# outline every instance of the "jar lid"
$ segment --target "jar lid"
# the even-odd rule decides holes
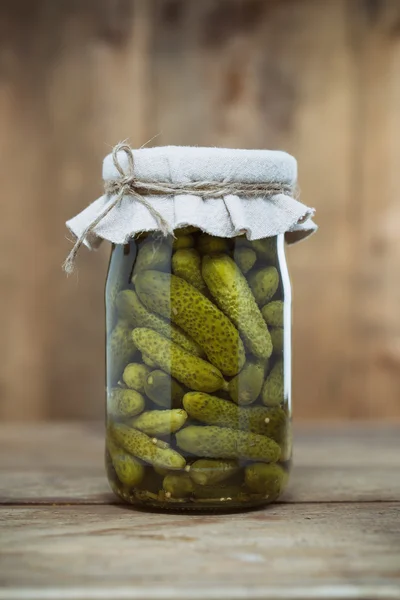
[[[296,233],[287,239],[294,242],[304,238],[318,229],[311,219],[315,211],[297,200],[297,163],[294,157],[282,151],[167,146],[134,150],[124,144],[119,144],[105,159],[103,165],[103,176],[106,193],[75,217],[67,222],[67,226],[78,241],[75,247],[83,243],[90,248],[97,248],[103,239],[116,244],[126,244],[136,233],[159,230],[164,234],[171,233],[176,229],[190,225],[195,226],[212,235],[229,238],[245,233],[249,240],[254,240],[289,232]]]

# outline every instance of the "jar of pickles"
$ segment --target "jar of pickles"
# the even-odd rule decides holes
[[[231,223],[234,235],[226,235],[226,223],[218,236],[207,231],[209,219],[195,213],[190,218],[190,199],[186,198],[186,223],[176,227],[163,216],[170,229],[163,232],[154,214],[149,215],[156,220],[152,229],[130,232],[124,243],[113,243],[106,287],[107,369],[106,465],[109,482],[116,495],[127,503],[164,509],[221,510],[255,507],[275,501],[285,489],[290,471],[292,450],[291,403],[291,291],[285,256],[285,231],[251,240],[244,225]],[[113,191],[121,197],[112,209],[121,212],[121,201],[132,207],[137,202],[142,210],[163,212],[160,195],[176,208],[189,192],[216,216],[229,211],[228,191],[220,196],[217,190],[227,181],[200,178],[198,173],[193,174],[196,189],[186,182],[189,166],[185,166],[180,180],[167,183],[176,190],[174,194],[151,194],[159,184],[157,176],[155,188],[150,190],[121,167],[121,185]],[[254,197],[250,186],[261,188],[261,184],[247,181],[243,174],[236,187],[236,207],[252,203],[251,212],[260,201],[259,224],[270,233],[271,206],[281,194],[284,202],[300,203],[284,193],[286,188],[262,197],[260,188]],[[313,229],[309,213],[303,213],[291,227],[307,233]],[[78,231],[72,222],[71,230],[83,239],[88,238],[88,230]],[[146,191],[144,204],[128,194],[134,191],[136,195]],[[252,151],[229,151],[225,153],[246,152],[248,159]],[[102,227],[109,213],[101,216]],[[286,214],[281,205],[281,222]],[[105,208],[112,201],[107,194]],[[167,157],[173,150],[162,149]]]

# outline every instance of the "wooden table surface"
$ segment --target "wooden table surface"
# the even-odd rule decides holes
[[[152,600],[364,599],[400,599],[400,426],[318,425],[297,427],[295,465],[289,488],[279,503],[262,510],[238,514],[171,514],[149,513],[124,507],[110,493],[103,470],[103,430],[99,424],[57,424],[1,425],[0,433],[0,600],[28,599],[99,600],[127,599]]]

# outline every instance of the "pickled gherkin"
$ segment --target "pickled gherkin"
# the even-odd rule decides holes
[[[149,269],[164,271],[168,270],[170,265],[172,250],[171,246],[166,242],[159,239],[147,239],[139,248],[133,272],[133,276],[142,271]]]
[[[184,249],[176,251],[172,259],[172,270],[175,275],[183,279],[196,288],[204,294],[207,294],[207,287],[203,279],[201,271],[201,258],[198,252],[194,249]]]
[[[194,245],[194,239],[192,235],[182,235],[173,240],[173,250],[176,251],[183,249],[192,248]]]
[[[135,416],[139,414],[144,410],[145,404],[145,399],[140,393],[134,390],[118,387],[116,387],[111,389],[108,395],[107,408],[108,413],[118,418],[119,417],[127,418]]]
[[[182,400],[185,393],[184,389],[177,381],[161,370],[155,369],[149,375],[145,383],[145,393],[154,403],[163,408],[177,408],[182,406]]]
[[[237,461],[227,460],[199,459],[190,466],[189,475],[193,482],[200,485],[214,485],[222,482],[239,472],[240,468]]]
[[[230,380],[228,387],[229,394],[232,400],[237,404],[243,406],[251,404],[257,399],[260,394],[264,381],[265,373],[268,368],[269,359],[265,360],[250,359],[246,364],[240,373]]]
[[[189,334],[204,350],[209,361],[225,375],[232,376],[237,374],[243,366],[245,361],[245,353],[243,344],[238,331],[230,320],[207,298],[197,289],[182,279],[176,276],[149,270],[135,277],[135,286],[139,297],[150,311],[158,313],[166,318],[171,318],[175,323]],[[266,324],[259,313],[263,328],[260,332],[260,338],[265,330],[269,336]]]
[[[123,277],[113,274],[112,281],[119,282],[114,294],[112,313],[117,322],[107,339],[107,441],[106,464],[111,487],[122,500],[128,503],[168,510],[212,510],[258,506],[274,501],[285,488],[291,466],[292,444],[290,381],[284,381],[284,372],[289,376],[290,338],[290,297],[283,251],[283,237],[250,241],[245,236],[229,239],[215,237],[190,226],[165,237],[151,232],[128,244],[115,263],[119,269],[123,266]]]
[[[140,431],[123,424],[114,423],[110,425],[110,433],[114,441],[125,450],[129,453],[147,463],[153,464],[159,467],[173,470],[184,468],[186,463],[185,458],[171,448],[160,448],[154,443],[150,437]]]
[[[262,406],[246,407],[239,407],[231,402],[220,398],[203,393],[195,392],[190,392],[185,395],[183,401],[183,406],[190,417],[207,424],[243,430],[268,436],[280,443],[284,437],[286,422],[286,413],[280,408],[270,409]]]
[[[261,435],[233,429],[213,426],[200,426],[190,425],[177,432],[176,437],[178,447],[182,450],[198,456],[213,458],[226,458],[230,459],[241,458],[266,462],[275,462],[280,459],[281,449],[275,441],[267,437]]]
[[[257,259],[256,253],[250,248],[244,246],[236,249],[234,255],[234,259],[241,271],[245,274],[252,269]]]
[[[275,364],[267,378],[264,384],[262,392],[262,400],[265,405],[269,407],[278,405],[282,403],[284,399],[284,365],[283,360],[278,360]]]
[[[271,327],[270,329],[270,333],[272,341],[273,347],[273,353],[276,354],[282,354],[284,347],[284,332],[283,327]]]
[[[118,478],[124,485],[131,487],[140,484],[144,475],[144,468],[142,463],[137,459],[116,445],[111,438],[108,438],[107,443],[107,449],[110,455],[111,461]]]
[[[126,364],[132,361],[138,353],[137,349],[132,338],[132,327],[125,321],[119,320],[108,339],[107,348],[107,374],[108,380],[111,384],[116,383],[121,376]]]
[[[278,464],[253,463],[247,466],[245,470],[245,481],[246,485],[251,491],[262,494],[274,499],[278,497],[285,487],[288,478],[285,470]]]
[[[275,267],[266,267],[251,272],[248,276],[248,280],[256,301],[258,305],[262,306],[271,300],[277,291],[279,284],[279,273]]]
[[[225,252],[229,251],[229,243],[227,239],[210,235],[203,232],[199,237],[197,244],[197,248],[201,254],[211,254]]]
[[[268,329],[245,278],[233,260],[228,255],[218,255],[212,257],[208,256],[204,257],[202,273],[204,279],[211,294],[220,308],[232,321],[238,328],[245,342],[253,354],[259,358],[270,358],[272,351],[272,343]]]
[[[177,431],[185,424],[187,417],[187,413],[181,409],[174,409],[170,410],[153,410],[144,412],[137,417],[130,420],[128,424],[133,427],[149,435],[156,436],[163,436],[168,435]]]
[[[145,383],[148,376],[151,371],[151,368],[143,364],[137,363],[130,363],[125,367],[122,378],[127,387],[142,393],[145,391]]]
[[[169,373],[176,379],[190,388],[203,391],[215,391],[227,386],[220,371],[212,365],[204,360],[188,353],[179,346],[150,329],[140,328],[136,328],[132,334],[135,345],[161,367],[161,368]]]
[[[188,336],[175,325],[166,321],[159,316],[148,311],[139,299],[135,291],[131,290],[125,290],[120,292],[117,298],[117,307],[121,316],[134,327],[148,327],[169,338],[174,342],[191,353],[198,356],[204,356],[204,351],[199,347],[197,343]]]
[[[270,302],[263,307],[261,312],[267,324],[271,326],[278,327],[283,327],[284,321],[284,305],[283,301],[279,300],[275,300]]]

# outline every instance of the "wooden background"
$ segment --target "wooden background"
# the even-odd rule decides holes
[[[0,338],[0,419],[90,418],[103,416],[104,364],[103,290],[109,250],[105,245],[98,253],[81,252],[78,275],[67,279],[60,267],[70,246],[63,223],[101,193],[101,160],[115,142],[128,137],[135,147],[159,133],[156,143],[281,148],[298,156],[303,201],[316,207],[320,233],[288,251],[294,289],[294,398],[296,418],[391,418],[400,417],[400,203],[398,177],[400,166],[400,1],[393,0],[2,0],[0,7],[0,174],[2,197],[0,227]]]

